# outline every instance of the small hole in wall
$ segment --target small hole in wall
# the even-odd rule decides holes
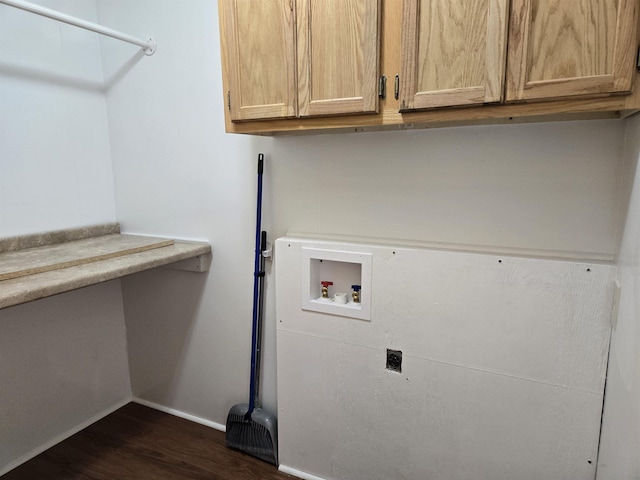
[[[500,259],[499,258],[498,263],[502,263],[502,260]]]
[[[392,254],[395,255],[396,253],[396,251],[392,251]]]
[[[588,460],[588,464],[592,464],[592,461],[590,460]]]
[[[401,373],[402,369],[402,351],[387,349],[387,354],[386,369],[400,373]]]
[[[589,268],[586,269],[587,272],[591,272],[591,269]]]

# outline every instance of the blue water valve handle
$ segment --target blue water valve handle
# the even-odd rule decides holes
[[[351,286],[353,290],[352,295],[353,302],[358,304],[361,302],[360,295],[361,285],[356,284]]]

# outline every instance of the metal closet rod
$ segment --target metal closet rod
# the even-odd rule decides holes
[[[156,48],[156,43],[154,39],[150,38],[145,41],[129,35],[89,22],[37,5],[21,0],[0,0],[0,3],[20,9],[59,21],[104,35],[136,45],[140,46],[147,56],[154,55]]]

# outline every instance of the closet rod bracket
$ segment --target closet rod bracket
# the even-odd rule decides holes
[[[154,38],[150,37],[147,41],[148,45],[145,47],[143,47],[143,51],[145,55],[150,56],[154,54],[156,50],[157,46],[156,42]]]

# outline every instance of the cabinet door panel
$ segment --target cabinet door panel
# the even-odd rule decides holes
[[[224,21],[226,48],[228,61],[231,120],[245,120],[292,117],[296,116],[295,21],[294,3],[289,0],[262,0],[258,2],[249,0],[219,0],[224,2]]]
[[[406,110],[481,103],[498,102],[502,100],[505,61],[507,17],[507,0],[403,0],[402,45],[401,110]]]
[[[632,88],[638,8],[638,0],[525,0],[513,0],[511,8],[507,86],[507,101],[586,95],[629,92]]]
[[[301,117],[308,116],[374,112],[378,112],[377,84],[379,65],[379,0],[297,0],[298,48],[298,77],[299,113]]]

